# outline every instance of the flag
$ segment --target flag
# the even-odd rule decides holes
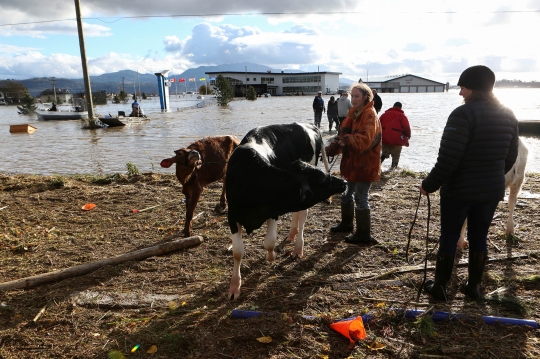
[[[171,83],[173,83],[177,80],[174,78],[170,78],[169,81]]]
[[[189,82],[194,82],[197,80],[194,78],[189,78]]]
[[[179,78],[179,82],[185,82],[185,78]]]
[[[210,79],[209,77],[209,81],[214,81],[217,79],[215,77],[211,77]]]
[[[199,81],[204,81],[207,79],[205,77],[201,77],[200,79],[199,77]]]

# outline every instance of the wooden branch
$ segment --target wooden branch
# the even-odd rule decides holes
[[[397,304],[409,304],[413,306],[426,307],[430,306],[430,303],[412,302],[401,301],[395,300],[391,300],[380,298],[373,298],[361,296],[357,298],[363,300],[367,301],[384,302],[385,302]]]
[[[69,268],[57,271],[24,278],[0,284],[0,291],[4,291],[16,289],[26,289],[82,275],[88,273],[104,266],[118,264],[130,261],[135,261],[145,259],[154,256],[161,255],[179,250],[196,246],[201,244],[204,239],[200,236],[191,236],[193,237],[183,238],[128,253],[107,259],[83,264]]]
[[[361,273],[347,274],[345,275],[341,274],[332,276],[326,281],[329,282],[340,281],[340,279],[349,281],[352,280],[361,279],[364,281],[375,279],[391,274],[398,274],[419,271],[423,271],[425,267],[423,263],[418,265],[397,267],[393,269],[382,274],[369,273],[365,274]],[[523,253],[517,254],[511,256],[503,255],[491,258],[488,259],[487,263],[509,260],[524,258],[528,258],[532,253],[539,253],[539,251],[531,251],[527,254]],[[456,266],[462,267],[468,265],[468,260],[464,260],[459,262]],[[426,270],[431,270],[435,269],[435,265],[428,265]]]

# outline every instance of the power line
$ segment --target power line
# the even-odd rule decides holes
[[[191,17],[204,17],[227,16],[254,16],[261,15],[265,16],[282,15],[332,15],[369,14],[374,12],[366,11],[332,11],[330,12],[271,12],[249,13],[221,13],[199,14],[180,14],[158,15],[142,15],[134,16],[112,17],[94,17],[82,18],[82,20],[97,20],[106,23],[112,23],[126,19],[162,18]],[[495,10],[493,11],[473,11],[469,12],[455,11],[435,11],[411,12],[407,11],[403,12],[387,12],[384,14],[470,14],[502,14],[535,13],[540,13],[540,10]],[[9,26],[27,25],[58,22],[69,21],[77,21],[73,18],[71,19],[66,19],[46,20],[30,22],[4,24],[0,24],[0,27]],[[113,21],[106,21],[106,19],[117,19]]]

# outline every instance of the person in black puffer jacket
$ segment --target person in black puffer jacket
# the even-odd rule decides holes
[[[468,280],[463,289],[465,294],[476,300],[480,298],[479,288],[487,258],[487,234],[497,206],[505,194],[505,173],[511,169],[517,157],[518,151],[518,123],[512,111],[500,104],[492,92],[495,81],[495,75],[488,67],[480,65],[467,68],[461,75],[457,85],[461,87],[460,94],[464,99],[464,105],[457,108],[450,114],[443,132],[436,164],[422,183],[420,190],[422,194],[432,193],[440,189],[440,211],[441,215],[440,246],[436,260],[435,279],[426,281],[424,289],[435,298],[446,301],[446,286],[451,277],[457,244],[464,221],[467,219],[469,246]]]

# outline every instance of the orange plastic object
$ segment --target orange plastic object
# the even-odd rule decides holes
[[[344,336],[350,340],[350,342],[354,342],[357,340],[363,339],[367,337],[361,316],[357,317],[357,318],[350,320],[341,321],[330,324],[330,328],[336,331]]]
[[[97,206],[93,203],[90,203],[83,205],[82,208],[83,211],[88,211],[92,210]]]

